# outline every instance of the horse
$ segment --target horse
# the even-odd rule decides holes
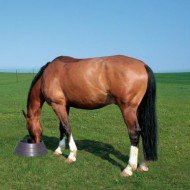
[[[40,143],[43,131],[40,122],[40,116],[43,103],[46,102],[52,107],[60,122],[59,126],[60,134],[60,139],[59,144],[54,153],[57,157],[62,154],[65,147],[67,138],[70,151],[68,158],[66,160],[67,163],[73,163],[76,161],[77,149],[72,133],[68,118],[70,107],[92,110],[93,109],[98,109],[110,104],[115,104],[120,108],[124,121],[126,125],[131,145],[128,163],[126,167],[121,173],[122,176],[127,177],[132,175],[135,170],[143,172],[149,170],[148,163],[157,160],[157,128],[156,105],[156,83],[154,74],[150,67],[140,60],[130,57],[122,55],[115,55],[111,56],[100,57],[80,59],[67,56],[61,56],[56,58],[52,61],[43,66],[33,79],[28,93],[27,104],[27,113],[23,112],[30,137],[34,143]],[[140,136],[142,139],[143,150],[144,156],[142,161],[138,166],[138,149]]]

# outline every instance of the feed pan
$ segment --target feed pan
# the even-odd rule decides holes
[[[46,154],[47,154],[47,150],[43,141],[42,141],[39,143],[33,143],[29,142],[26,138],[25,140],[21,140],[17,145],[16,150],[15,148],[15,153],[20,156],[32,157],[37,156],[42,156]]]

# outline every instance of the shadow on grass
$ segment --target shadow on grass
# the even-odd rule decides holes
[[[100,159],[106,160],[113,165],[118,167],[122,170],[125,166],[126,165],[128,160],[128,156],[124,155],[119,151],[115,149],[112,145],[105,143],[97,141],[86,139],[84,140],[75,140],[78,150],[85,151],[90,153],[96,156],[102,158]],[[57,148],[59,141],[59,139],[55,137],[50,137],[43,135],[43,140],[47,148],[48,149],[53,151]],[[125,163],[125,165],[123,165],[120,163],[121,161]],[[112,158],[113,157],[114,157],[119,160],[118,161]],[[63,156],[66,156],[64,153]]]

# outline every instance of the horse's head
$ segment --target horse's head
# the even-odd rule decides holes
[[[39,121],[39,117],[32,116],[28,116],[28,114],[26,114],[24,110],[22,110],[24,117],[26,120],[26,128],[27,128],[32,142],[37,143],[39,143],[41,141],[42,131],[41,125]]]

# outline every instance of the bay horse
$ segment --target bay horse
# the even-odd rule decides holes
[[[82,59],[78,59],[66,56],[61,56],[56,58],[52,61],[43,66],[33,79],[28,95],[27,104],[27,113],[23,112],[26,119],[28,132],[31,138],[35,143],[39,143],[41,141],[42,129],[40,122],[40,115],[43,104],[46,101],[53,109],[60,121],[59,127],[60,131],[60,139],[59,144],[54,153],[56,155],[61,155],[66,143],[65,141],[67,137],[70,150],[70,153],[66,161],[71,164],[76,161],[77,148],[72,134],[68,119],[69,111],[70,107],[85,109],[98,109],[110,104],[115,104],[120,108],[123,118],[127,127],[131,145],[129,159],[127,167],[120,174],[125,177],[132,175],[134,170],[138,169],[140,171],[148,171],[147,162],[157,160],[157,122],[155,106],[156,96],[156,84],[154,75],[151,69],[143,62],[134,58],[121,55],[111,56]],[[138,150],[140,135],[142,139],[144,158],[137,169]]]

